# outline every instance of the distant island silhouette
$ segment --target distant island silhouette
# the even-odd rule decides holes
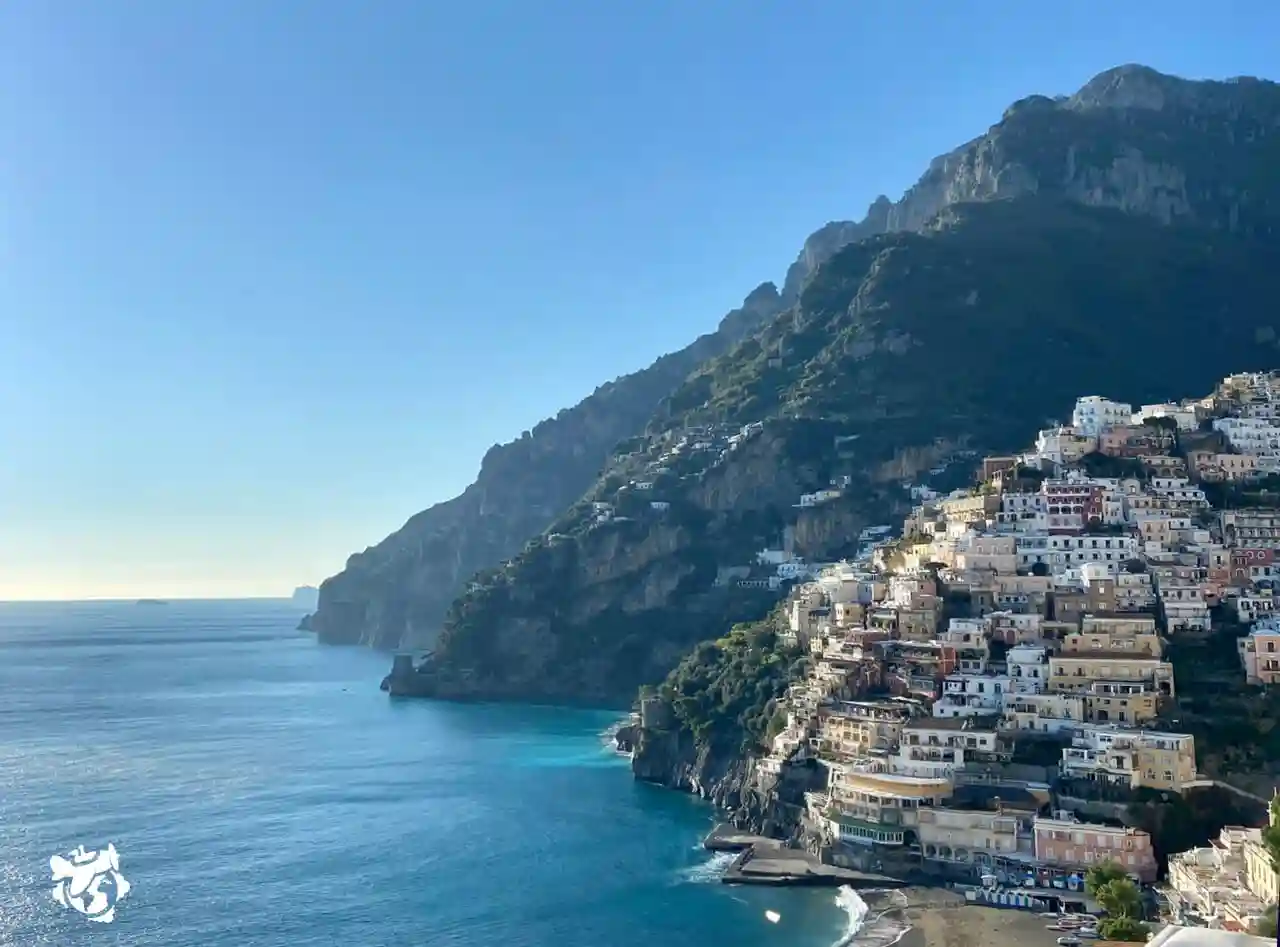
[[[156,599],[145,598],[137,600],[136,604],[141,606],[144,605],[168,605],[167,601]]]

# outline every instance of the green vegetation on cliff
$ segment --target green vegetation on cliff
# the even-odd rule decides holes
[[[661,679],[685,651],[736,621],[762,618],[771,600],[735,587],[712,588],[719,567],[750,563],[755,550],[777,543],[782,525],[794,525],[802,554],[820,560],[842,554],[861,527],[895,520],[906,503],[894,482],[927,467],[925,449],[943,442],[990,453],[1014,449],[1047,420],[1063,416],[1080,392],[1097,391],[1135,402],[1164,400],[1177,390],[1207,390],[1227,372],[1269,368],[1277,353],[1273,343],[1258,343],[1258,327],[1274,320],[1267,301],[1280,297],[1280,246],[1035,197],[953,209],[933,233],[884,235],[846,248],[817,270],[794,308],[759,335],[765,351],[782,351],[781,364],[760,357],[754,340],[707,364],[663,404],[650,432],[709,422],[766,421],[764,431],[700,474],[664,484],[662,499],[672,502],[671,516],[651,515],[642,503],[629,522],[590,527],[579,512],[551,530],[574,534],[559,542],[540,540],[506,566],[502,583],[470,593],[455,603],[437,654],[438,676],[430,692],[450,696],[573,696],[621,702],[630,688]],[[841,470],[855,479],[841,503],[807,512],[794,509],[801,493],[821,488]]]
[[[1275,244],[1150,220],[1060,200],[1032,197],[949,208],[932,232],[882,235],[845,248],[819,269],[802,293],[796,310],[774,321],[762,334],[704,365],[664,403],[650,429],[688,420],[744,422],[770,416],[843,419],[861,436],[857,447],[868,460],[937,438],[979,437],[990,447],[1015,447],[1048,419],[1062,416],[1081,392],[1102,390],[1136,401],[1164,399],[1174,390],[1207,390],[1232,366],[1269,368],[1277,346],[1257,341],[1257,330],[1275,320],[1266,302],[1280,282],[1270,269],[1280,258]]]
[[[783,646],[777,638],[777,613],[764,620],[735,626],[726,637],[701,643],[678,664],[659,688],[659,694],[671,705],[676,720],[702,745],[712,745],[734,751],[759,749],[765,742],[775,710],[775,703],[791,682],[804,676],[806,659],[798,649]]]
[[[900,203],[877,202],[873,226],[830,225],[814,272],[764,301],[786,309],[691,369],[635,431],[611,430],[628,454],[549,520],[548,532],[457,599],[418,692],[442,696],[628,702],[635,686],[660,681],[697,642],[718,637],[732,622],[762,619],[776,597],[727,577],[747,569],[763,580],[753,553],[792,537],[797,553],[815,562],[846,555],[860,528],[897,520],[905,501],[900,485],[959,449],[998,453],[1024,446],[1028,433],[1064,416],[1082,392],[1144,403],[1210,387],[1227,372],[1271,368],[1280,350],[1273,300],[1280,297],[1276,188],[1253,189],[1276,150],[1280,89],[1266,83],[1190,83],[1128,66],[1099,76],[1071,100],[1025,99],[989,131],[936,163]],[[763,428],[731,450],[673,452],[676,433],[707,424],[756,424]],[[826,488],[834,476],[851,481],[840,501],[798,510],[799,495]],[[423,582],[381,566],[375,573],[407,601],[420,594]],[[627,522],[599,523],[591,502],[614,503]],[[632,480],[645,482],[644,496],[623,492]],[[504,470],[513,479],[529,468],[518,460]],[[857,242],[837,248],[840,233]]]

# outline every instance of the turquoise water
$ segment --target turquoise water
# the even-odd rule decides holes
[[[611,715],[543,708],[390,701],[377,687],[387,659],[362,649],[321,647],[294,627],[300,614],[286,602],[179,602],[151,607],[128,604],[0,605],[0,946],[359,947],[486,945],[509,947],[704,947],[708,945],[826,947],[841,940],[848,920],[830,891],[735,889],[716,883],[716,863],[696,844],[711,822],[710,809],[687,796],[633,783],[625,760],[608,751],[600,736]],[[94,923],[52,899],[49,855],[114,843],[131,888],[110,924]],[[776,925],[763,916],[769,908],[783,915]]]

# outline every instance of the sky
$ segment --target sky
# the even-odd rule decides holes
[[[485,450],[709,329],[763,279],[779,281],[807,234],[831,219],[858,218],[880,192],[897,199],[934,157],[985,131],[1011,102],[1030,93],[1070,93],[1102,69],[1133,61],[1189,77],[1280,76],[1280,5],[1272,3],[841,0],[471,0],[449,3],[426,0],[6,0],[0,7],[0,599],[277,596],[322,580],[419,510],[457,494],[474,478]]]

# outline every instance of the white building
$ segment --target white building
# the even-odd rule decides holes
[[[1089,436],[1071,427],[1059,427],[1042,430],[1038,433],[1036,444],[1036,456],[1038,460],[1048,461],[1054,464],[1065,465],[1073,463],[1096,448],[1097,435]]]
[[[1072,426],[1082,434],[1096,438],[1103,429],[1128,424],[1133,414],[1133,410],[1130,404],[1112,401],[1100,396],[1087,396],[1078,399],[1072,414]]]
[[[992,726],[988,727],[978,718],[968,717],[954,718],[921,718],[905,723],[898,751],[889,764],[893,772],[917,778],[950,778],[969,761],[980,761],[999,751],[1002,746],[998,731]]]
[[[1280,455],[1280,427],[1268,419],[1254,418],[1228,418],[1214,419],[1212,428],[1224,434],[1232,448],[1243,453],[1265,456]]]
[[[1196,507],[1203,507],[1208,505],[1206,496],[1202,488],[1194,486],[1186,477],[1153,477],[1149,484],[1149,489],[1154,493],[1181,504]]]
[[[1026,570],[1036,563],[1043,563],[1053,569],[1093,562],[1105,564],[1111,574],[1115,574],[1125,562],[1138,556],[1139,548],[1138,538],[1131,536],[1057,535],[1026,533],[1015,536],[1015,549],[1018,569]]]
[[[1043,692],[1049,675],[1048,655],[1046,647],[1029,643],[1021,643],[1009,648],[1006,654],[1006,662],[1012,689],[1019,694]]]
[[[944,679],[942,696],[933,704],[933,715],[938,718],[999,715],[1003,710],[1006,695],[1011,691],[1011,681],[1007,675],[978,674],[952,674]]]
[[[1001,720],[1001,728],[1007,731],[1053,735],[1069,734],[1083,721],[1085,713],[1085,700],[1084,696],[1062,693],[1048,694],[1016,693],[1006,697]]]
[[[1139,424],[1150,418],[1172,418],[1180,431],[1193,431],[1197,429],[1198,423],[1194,408],[1170,403],[1143,405],[1131,415],[1131,423]]]
[[[1201,586],[1193,584],[1177,584],[1161,582],[1158,589],[1159,598],[1170,632],[1187,631],[1208,631],[1210,627],[1210,610],[1205,600]]]

